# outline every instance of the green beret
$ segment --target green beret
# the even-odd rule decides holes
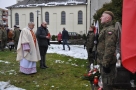
[[[112,18],[113,19],[114,19],[114,15],[113,12],[109,11],[104,11],[103,13],[109,14]]]

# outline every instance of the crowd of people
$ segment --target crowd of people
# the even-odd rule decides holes
[[[13,30],[12,28],[8,28],[7,26],[0,25],[0,51],[4,51],[4,50],[7,46],[11,52],[12,50],[16,51],[17,47],[20,34],[21,30],[22,31],[19,26],[15,25],[14,26]],[[62,33],[60,32],[58,33],[57,38],[58,44],[63,44],[63,50],[65,50],[65,45],[67,45],[70,51],[69,43],[68,45],[67,41],[69,40],[69,35],[67,31],[67,29],[66,31],[64,27]],[[48,45],[50,45],[50,42],[51,36],[49,32],[48,34],[50,38],[49,40],[48,38]],[[63,42],[65,43],[62,43]]]
[[[7,46],[11,52],[12,49],[15,49],[16,51],[17,47],[18,41],[20,34],[21,31],[19,26],[15,25],[14,26],[14,31],[12,28],[10,29],[6,26],[0,25],[0,51],[4,51],[5,47]]]
[[[14,52],[17,52],[17,61],[20,61],[20,72],[27,74],[37,73],[36,72],[36,62],[40,60],[40,67],[41,69],[45,69],[49,67],[46,64],[46,55],[48,47],[49,44],[50,46],[50,42],[51,36],[47,28],[47,22],[42,22],[41,26],[37,28],[37,31],[35,32],[34,33],[33,29],[35,25],[33,22],[29,22],[27,27],[20,30],[19,26],[15,25],[14,26],[14,30],[3,26],[0,26],[0,50],[3,51],[4,51],[5,47],[8,47],[10,51],[14,50]],[[61,44],[62,44],[61,42],[63,41],[63,50],[65,50],[65,43],[68,47],[70,51],[70,47],[67,42],[67,41],[69,38],[68,31],[63,28],[62,35],[60,31],[58,35],[58,43]]]

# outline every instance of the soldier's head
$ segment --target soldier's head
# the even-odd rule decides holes
[[[14,29],[17,28],[17,25],[14,25]]]
[[[35,24],[33,22],[29,22],[28,25],[28,27],[32,30],[34,28]]]
[[[45,28],[47,28],[47,22],[45,21],[43,22],[42,22],[41,26]]]
[[[19,26],[17,25],[16,24],[16,29],[19,30]]]
[[[110,11],[104,11],[100,19],[101,21],[101,23],[106,23],[112,21],[114,17],[114,14]]]
[[[95,26],[91,25],[89,29],[89,31],[94,31],[95,30]]]

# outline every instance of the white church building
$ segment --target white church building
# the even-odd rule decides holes
[[[110,2],[112,0],[17,0],[18,3],[14,5],[7,7],[9,11],[8,13],[9,13],[8,23],[9,27],[13,27],[15,25],[19,25],[20,29],[22,29],[27,26],[28,22],[34,22],[35,24],[35,29],[34,27],[35,32],[37,29],[41,24],[41,22],[46,21],[48,24],[48,28],[51,35],[57,35],[62,29],[64,27],[70,32],[77,32],[78,34],[82,34],[87,33],[90,26],[93,21],[93,16],[96,11],[97,10],[102,7],[103,4],[106,3]]]

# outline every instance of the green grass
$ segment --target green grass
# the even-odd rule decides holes
[[[83,74],[87,72],[86,70],[87,60],[77,59],[67,56],[60,55],[56,54],[47,54],[47,65],[50,67],[47,69],[40,69],[39,67],[39,63],[37,63],[37,74],[27,75],[20,73],[19,72],[19,62],[16,61],[16,53],[15,53],[8,51],[3,51],[5,52],[0,52],[0,60],[11,62],[9,63],[0,62],[0,81],[6,81],[10,80],[11,84],[21,88],[23,88],[27,90],[90,90],[90,83],[87,81],[83,81],[81,78]],[[57,64],[56,61],[56,60],[58,60]]]

